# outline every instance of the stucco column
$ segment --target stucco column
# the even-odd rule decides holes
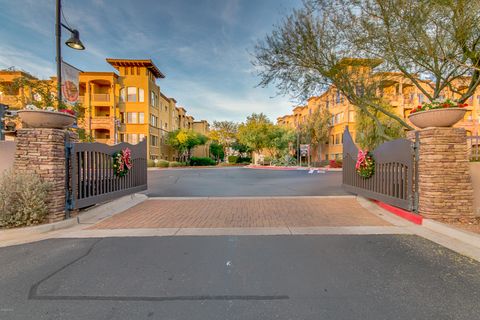
[[[44,181],[50,183],[51,187],[47,199],[48,211],[47,222],[52,222],[65,219],[66,181],[66,169],[65,146],[66,139],[69,135],[71,142],[78,140],[77,135],[66,130],[54,129],[36,129],[24,128],[17,131],[16,149],[14,163],[14,169],[16,172],[35,173]]]
[[[473,193],[472,182],[469,169],[469,162],[467,150],[466,130],[462,128],[427,128],[419,131],[419,151],[418,174],[419,198],[419,214],[427,218],[444,221],[468,221],[474,219],[473,206]],[[413,140],[415,136],[415,131],[408,132],[408,137]]]

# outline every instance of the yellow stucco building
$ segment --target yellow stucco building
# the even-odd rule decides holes
[[[194,121],[192,125],[194,131],[199,133],[208,137],[209,136],[210,128],[209,122],[205,120],[202,120],[198,121]],[[206,144],[201,146],[197,146],[193,151],[192,155],[196,157],[209,157],[210,155],[209,146],[210,148],[210,144],[208,141]]]
[[[313,161],[340,159],[342,158],[343,146],[342,135],[346,126],[348,126],[353,138],[356,139],[356,132],[355,121],[356,107],[349,102],[334,86],[330,86],[322,95],[309,98],[305,106],[298,106],[294,108],[292,114],[282,116],[277,118],[277,124],[286,126],[296,130],[304,123],[313,112],[319,108],[325,108],[330,112],[331,116],[330,122],[331,126],[328,144],[321,146],[321,159],[318,158],[318,150],[312,150],[311,154]],[[372,77],[376,77],[381,86],[376,93],[394,108],[395,113],[403,118],[409,123],[407,116],[408,116],[412,108],[428,101],[427,97],[408,79],[402,76],[402,74],[389,72],[390,73],[372,73]],[[468,135],[480,135],[480,88],[475,93],[467,102],[468,103],[467,112],[463,120],[455,125],[457,127],[462,127],[466,129]],[[443,97],[454,99],[459,98],[458,94],[454,93],[449,90],[445,90]],[[426,81],[421,81],[423,88],[428,92],[432,92],[432,90]],[[367,72],[371,72],[376,65],[366,64],[361,67],[366,68]]]
[[[149,160],[160,159],[172,161],[177,159],[177,154],[166,142],[168,133],[177,129],[181,128],[194,130],[194,118],[187,114],[185,107],[177,107],[177,101],[173,98],[166,96],[157,84],[158,80],[166,77],[150,59],[119,59],[107,58],[106,61],[118,72],[81,72],[79,76],[79,101],[84,109],[85,116],[78,124],[91,137],[98,142],[110,144],[125,142],[135,144],[147,138]],[[29,92],[17,92],[0,92],[0,102],[9,105],[14,109],[22,109],[28,100],[32,98]],[[19,77],[28,77],[37,80],[26,72],[5,70],[7,71],[0,71],[0,81],[8,83]],[[53,77],[49,80],[55,90],[56,77]]]

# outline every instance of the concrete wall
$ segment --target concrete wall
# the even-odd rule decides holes
[[[15,153],[16,143],[12,141],[0,141],[0,174],[5,170],[11,168],[13,165]]]
[[[474,190],[474,212],[477,217],[480,217],[480,162],[471,162],[470,164],[470,168],[472,180],[472,182]]]

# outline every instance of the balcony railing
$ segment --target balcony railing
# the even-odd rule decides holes
[[[93,94],[93,100],[99,102],[109,102],[110,100],[110,94]]]

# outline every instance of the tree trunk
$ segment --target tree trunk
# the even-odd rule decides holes
[[[321,154],[322,149],[322,145],[320,142],[318,145],[318,161],[320,166],[322,160],[321,158],[322,152]]]

